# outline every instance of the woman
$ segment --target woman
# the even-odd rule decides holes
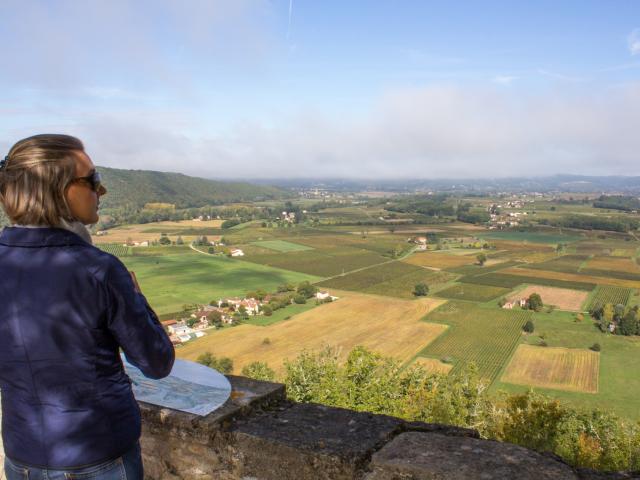
[[[0,164],[0,202],[12,225],[0,233],[0,390],[2,394],[2,431],[5,453],[5,472],[7,479],[143,479],[139,441],[141,426],[140,413],[119,354],[120,346],[129,361],[150,378],[162,378],[170,373],[174,360],[173,346],[155,314],[140,291],[135,278],[117,258],[94,247],[85,225],[97,223],[99,199],[106,191],[92,162],[78,139],[64,135],[37,135],[17,142]]]

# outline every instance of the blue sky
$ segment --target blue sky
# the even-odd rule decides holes
[[[194,0],[190,1],[4,1],[0,5],[0,55],[3,65],[0,76],[0,149],[7,151],[16,140],[35,133],[62,132],[80,136],[97,165],[182,172],[211,178],[328,177],[449,177],[531,175],[564,173],[640,175],[640,1],[439,1]]]

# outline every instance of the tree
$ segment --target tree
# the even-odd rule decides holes
[[[226,357],[217,358],[207,351],[199,356],[196,361],[201,364],[219,371],[224,374],[228,374],[232,373],[233,369],[233,362],[230,358]]]
[[[318,288],[311,284],[307,281],[300,283],[297,288],[297,293],[304,296],[306,298],[310,298],[314,296],[318,290]]]
[[[414,286],[414,290],[413,292],[414,296],[424,296],[428,295],[429,289],[429,287],[424,283],[419,283]]]
[[[529,320],[524,324],[523,329],[524,331],[528,333],[533,333],[535,328],[534,323],[530,320]]]
[[[304,295],[300,294],[298,294],[294,296],[293,299],[296,304],[305,304],[307,300],[307,299]]]
[[[222,324],[222,314],[221,312],[217,310],[213,310],[207,314],[207,319],[209,323],[219,328]]]
[[[480,266],[483,266],[486,261],[487,261],[487,257],[486,254],[482,253],[479,253],[476,257],[477,260]]]
[[[178,236],[176,240],[176,245],[184,245],[184,242],[181,236]]]
[[[273,310],[271,306],[267,305],[263,305],[261,308],[262,311],[265,316],[270,316],[273,314]]]
[[[537,312],[542,310],[543,306],[544,306],[540,295],[536,293],[532,293],[529,297],[527,301],[527,305],[530,310],[533,310]]]
[[[269,367],[266,362],[253,362],[247,365],[242,369],[241,374],[246,377],[252,378],[257,380],[268,381],[275,381],[275,372]]]
[[[200,321],[196,318],[190,317],[192,318],[187,319],[186,322],[186,323],[189,328],[193,328],[194,325]]]
[[[214,254],[215,252],[215,248],[213,246],[209,246],[211,247],[208,247],[207,252],[210,254]]]
[[[166,234],[162,233],[160,238],[158,242],[162,245],[170,245],[171,243],[171,241]]]
[[[601,351],[601,347],[599,343],[594,343],[590,348],[592,351],[599,352]]]

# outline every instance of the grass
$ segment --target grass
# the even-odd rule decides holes
[[[314,248],[282,240],[266,240],[262,241],[252,242],[252,244],[265,248],[279,252],[303,251],[307,250],[311,250]]]
[[[469,284],[461,283],[443,290],[438,291],[435,295],[442,298],[463,300],[479,302],[485,302],[506,294],[510,292],[511,289],[484,285]]]
[[[455,360],[453,371],[461,369],[464,365],[472,362],[476,364],[481,377],[491,383],[498,375],[509,359],[519,342],[522,335],[522,327],[531,316],[530,312],[522,310],[509,310],[482,308],[469,303],[458,301],[451,301],[430,314],[426,317],[425,321],[445,324],[450,326],[449,331],[420,352],[420,356],[442,359],[449,356]]]
[[[181,358],[193,360],[208,350],[217,356],[225,356],[234,360],[234,368],[237,373],[246,365],[255,361],[262,361],[281,374],[284,370],[283,361],[288,358],[292,360],[305,349],[317,351],[327,344],[341,349],[341,359],[345,358],[349,351],[357,345],[363,345],[374,351],[406,361],[412,358],[423,348],[446,330],[448,326],[428,323],[419,320],[442,302],[432,299],[422,299],[418,301],[409,301],[345,292],[335,292],[340,300],[318,306],[284,321],[264,327],[244,324],[236,327],[223,329],[196,340],[176,350],[176,354]],[[265,338],[271,341],[267,344],[262,343]]]
[[[540,341],[539,335],[543,335],[546,343],[551,347],[561,347],[573,349],[586,349],[597,343],[601,346],[600,357],[600,369],[598,393],[569,392],[552,389],[536,387],[535,390],[583,408],[605,408],[624,417],[640,421],[640,377],[637,373],[637,360],[640,356],[640,337],[626,337],[603,333],[588,319],[576,323],[574,314],[557,310],[552,313],[534,313],[535,335],[522,336],[522,343],[537,345]],[[492,392],[504,391],[510,393],[523,392],[531,387],[510,384],[497,381],[491,388]]]
[[[259,326],[266,326],[274,324],[284,320],[288,320],[292,317],[316,307],[315,299],[306,301],[308,302],[304,304],[291,304],[284,308],[279,309],[273,312],[271,316],[260,315],[256,316],[250,316],[248,320],[244,321],[244,323]]]
[[[586,349],[571,349],[560,347],[545,347],[522,344],[518,348],[501,379],[503,382],[562,390],[593,393],[598,392],[599,362],[599,353]]]
[[[298,283],[304,281],[317,281],[318,277],[267,267],[224,257],[210,256],[190,251],[186,253],[153,257],[124,257],[123,260],[128,269],[135,271],[142,290],[150,303],[159,314],[180,311],[184,303],[208,303],[214,299],[244,295],[248,291],[261,288],[267,291],[274,291],[278,285],[285,283]]]

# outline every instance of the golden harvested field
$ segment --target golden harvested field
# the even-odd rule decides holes
[[[441,251],[437,252],[417,252],[402,261],[410,264],[419,266],[442,269],[458,267],[474,263],[478,260],[472,255],[453,255]]]
[[[599,284],[619,286],[630,288],[640,288],[640,282],[631,280],[618,279],[607,277],[599,277],[588,275],[577,274],[521,268],[512,267],[501,271],[500,273],[540,278],[546,278],[569,281],[584,282]]]
[[[503,382],[547,388],[578,392],[597,393],[598,389],[599,369],[599,353],[589,350],[554,347],[543,347],[521,344],[508,365],[502,378]]]
[[[596,256],[589,260],[585,268],[594,269],[611,270],[632,273],[640,273],[640,268],[636,262],[632,258],[616,257],[600,257]]]
[[[212,332],[177,349],[177,357],[195,361],[200,354],[209,351],[216,357],[229,357],[234,361],[234,372],[240,372],[245,365],[255,361],[264,361],[277,372],[282,373],[284,359],[293,360],[303,349],[317,351],[327,345],[340,347],[343,360],[353,347],[361,345],[387,356],[392,356],[403,362],[410,359],[447,329],[447,325],[433,324],[420,321],[427,313],[441,305],[445,301],[428,298],[410,301],[350,292],[332,291],[340,299],[332,303],[321,305],[287,320],[268,326],[243,325]],[[265,338],[269,338],[269,343],[262,343]]]
[[[152,232],[147,231],[163,228],[167,228],[168,237],[174,240],[178,236],[171,232],[179,229],[198,228],[219,228],[223,220],[198,221],[188,220],[178,222],[168,221],[129,225],[109,229],[107,235],[99,236],[92,236],[94,243],[124,243],[129,239],[137,242],[158,240],[160,237],[160,232],[156,231]],[[183,236],[183,240],[186,242],[196,238],[196,236]],[[219,236],[211,235],[207,237],[211,240],[218,240]]]
[[[448,374],[453,367],[454,366],[450,364],[444,363],[438,359],[423,357],[418,357],[413,363],[412,365],[424,367],[423,368],[427,371],[431,373],[437,373]]]
[[[577,311],[581,311],[583,305],[589,294],[588,292],[570,289],[554,287],[534,285],[530,285],[516,293],[509,295],[508,300],[511,301],[523,298],[527,298],[533,293],[538,293],[541,297],[544,305],[555,305],[559,310]]]

